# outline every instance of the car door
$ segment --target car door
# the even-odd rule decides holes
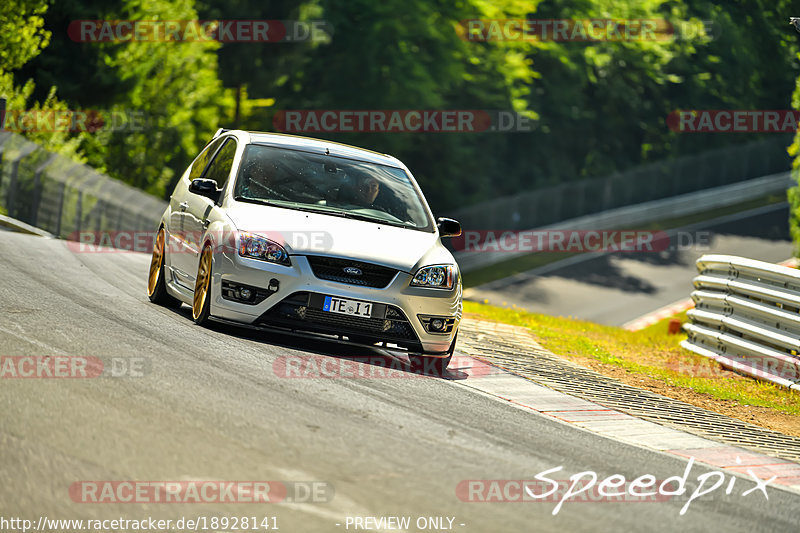
[[[215,203],[209,198],[195,194],[189,193],[186,200],[188,204],[184,214],[183,224],[186,244],[189,250],[186,258],[191,261],[191,265],[187,265],[188,271],[194,280],[205,233],[208,225],[208,216],[215,207]],[[200,177],[216,181],[218,188],[223,188],[226,184],[230,175],[237,146],[236,138],[228,137],[224,141],[212,160]]]
[[[192,164],[187,174],[185,172],[170,199],[170,215],[168,225],[170,240],[169,266],[175,280],[186,287],[193,288],[194,279],[197,267],[191,235],[187,233],[185,221],[186,213],[194,199],[198,196],[188,191],[190,181],[201,177],[224,140],[220,138],[210,143],[198,156]]]

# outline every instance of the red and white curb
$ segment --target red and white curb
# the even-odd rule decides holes
[[[619,442],[647,448],[687,459],[694,456],[695,461],[733,473],[746,474],[748,469],[762,477],[775,477],[771,484],[795,492],[800,492],[800,464],[787,461],[724,444],[637,418],[619,411],[547,388],[496,367],[488,375],[483,361],[475,360],[476,375],[471,379],[452,382],[509,402],[519,408],[528,409],[558,421],[576,426]],[[457,370],[470,374],[472,369],[462,368]]]
[[[622,328],[629,331],[638,331],[654,324],[662,320],[670,317],[694,307],[694,303],[691,298],[687,298],[668,305],[641,317],[625,323]]]

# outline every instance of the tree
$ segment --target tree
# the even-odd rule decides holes
[[[34,101],[33,96],[36,86],[33,80],[29,79],[20,86],[16,84],[14,72],[36,57],[48,45],[51,35],[50,31],[45,29],[43,16],[47,10],[47,0],[9,0],[0,4],[0,97],[6,98],[6,108],[10,123],[19,113],[29,111],[37,112],[66,110],[68,106],[64,102],[57,99],[54,87],[46,86],[42,88],[44,92],[41,101]],[[78,150],[81,141],[67,131],[43,131],[31,130],[20,132],[28,138],[45,146],[52,151],[73,157],[79,161],[83,159]]]
[[[221,119],[232,107],[232,99],[223,90],[217,75],[216,54],[217,42],[136,41],[112,42],[73,42],[65,30],[73,20],[197,20],[197,15],[192,0],[125,0],[120,7],[108,7],[103,1],[85,0],[67,0],[52,7],[46,18],[46,23],[53,33],[53,44],[24,69],[38,79],[50,80],[59,87],[59,93],[78,108],[97,109],[107,122],[98,131],[83,138],[82,147],[91,165],[111,175],[157,195],[165,196],[188,164],[213,133]]]
[[[287,69],[277,72],[273,89],[277,109],[358,110],[514,110],[529,113],[523,97],[534,75],[518,43],[476,43],[465,40],[459,30],[461,20],[477,18],[523,17],[531,2],[486,2],[475,0],[462,2],[410,0],[389,0],[382,2],[363,0],[323,0],[318,3],[319,15],[334,29],[331,41],[304,49],[305,53]],[[392,154],[404,161],[416,175],[434,209],[445,209],[493,196],[505,186],[498,159],[507,141],[503,135],[488,133],[354,133],[324,134],[328,138]]]
[[[792,158],[792,178],[799,184],[788,189],[787,194],[787,198],[790,206],[789,219],[790,234],[794,243],[794,253],[795,257],[800,257],[800,130],[795,135],[794,141],[788,149],[788,153]],[[800,110],[800,78],[798,76],[792,98],[792,108],[795,110]],[[797,58],[800,59],[800,53]]]
[[[42,16],[47,8],[47,0],[6,0],[0,7],[0,51],[0,71],[7,72],[18,69],[38,54],[47,44],[51,34],[43,28],[44,20]]]

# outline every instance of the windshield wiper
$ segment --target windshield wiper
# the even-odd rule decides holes
[[[417,226],[400,222],[391,221],[386,219],[338,209],[327,209],[313,208],[297,207],[301,210],[351,219],[404,228],[409,229],[417,229]]]
[[[377,217],[344,211],[337,209],[329,209],[310,207],[298,205],[283,205],[279,203],[275,203],[265,199],[260,199],[241,196],[235,196],[234,200],[288,209],[292,209],[307,212],[334,216],[351,219],[364,221],[409,229],[419,229],[415,225],[392,221]]]
[[[381,218],[357,213],[347,212],[342,212],[344,217],[364,221],[378,223],[393,226],[407,228],[414,228],[416,227],[400,222],[396,222]]]
[[[243,202],[274,206],[275,205],[271,201],[264,199],[254,198],[238,195],[240,196],[234,196],[234,200]]]

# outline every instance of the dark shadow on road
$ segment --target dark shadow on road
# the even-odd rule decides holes
[[[571,279],[583,283],[630,292],[649,294],[655,293],[658,289],[647,279],[631,275],[624,272],[615,262],[617,258],[626,258],[637,254],[628,253],[622,254],[599,255],[595,258],[557,270],[542,274],[542,278],[557,277]],[[659,260],[664,264],[675,261],[675,258],[663,258]]]
[[[464,358],[453,358],[452,368],[446,369],[443,376],[432,368],[413,368],[402,350],[372,346],[341,343],[331,339],[320,338],[312,334],[295,334],[267,328],[234,325],[226,322],[213,321],[207,326],[210,330],[233,337],[278,347],[305,352],[305,354],[295,356],[290,360],[277,361],[272,370],[287,370],[296,374],[288,377],[295,379],[394,379],[428,377],[433,377],[451,380],[465,380],[471,376],[459,368],[464,364]],[[192,322],[191,308],[185,305],[178,309],[171,310]],[[373,367],[360,370],[355,366],[344,366],[341,361],[350,361]],[[324,358],[330,358],[340,361],[332,366]],[[286,367],[287,362],[291,368]]]

